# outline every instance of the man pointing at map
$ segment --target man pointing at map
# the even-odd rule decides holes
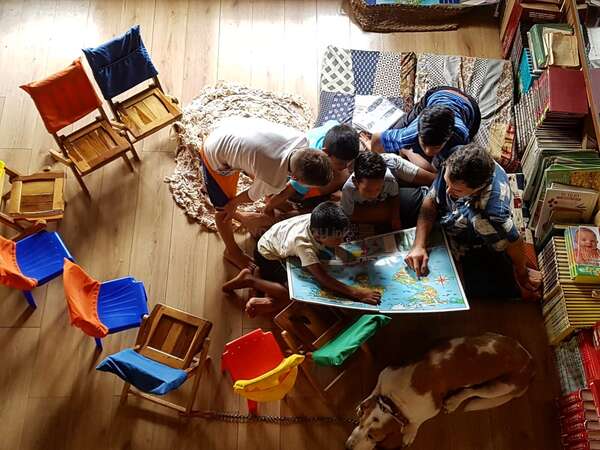
[[[485,150],[474,143],[457,147],[438,174],[421,208],[417,225],[415,241],[405,260],[406,264],[416,272],[417,276],[425,276],[428,272],[427,238],[437,219],[449,237],[455,257],[461,264],[467,294],[476,297],[514,297],[535,295],[541,283],[540,273],[527,268],[523,241],[512,220],[511,203],[512,199],[506,173]]]

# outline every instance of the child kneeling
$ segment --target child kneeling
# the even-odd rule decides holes
[[[252,317],[260,313],[271,313],[282,309],[290,300],[287,285],[287,272],[284,260],[289,257],[299,257],[302,267],[306,269],[323,288],[350,299],[370,304],[379,304],[381,295],[377,290],[352,287],[341,282],[330,276],[320,261],[319,254],[341,244],[349,227],[349,220],[340,207],[335,202],[323,202],[310,213],[294,217],[275,224],[258,241],[255,257],[258,273],[253,273],[247,269],[242,270],[238,276],[223,285],[223,292],[230,292],[236,289],[251,288],[264,293],[264,297],[251,297],[246,304],[246,312]]]

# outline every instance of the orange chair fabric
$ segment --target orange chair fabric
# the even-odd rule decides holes
[[[64,260],[63,282],[71,324],[79,328],[87,335],[97,338],[105,337],[108,333],[108,328],[100,321],[97,311],[97,302],[100,286],[100,282],[92,278],[80,267],[67,259]]]
[[[31,96],[38,110],[47,129],[51,133],[55,133],[66,126],[85,116],[100,106],[101,102],[83,68],[79,58],[66,68],[44,79],[20,86],[24,90]]]
[[[38,283],[37,280],[26,276],[22,273],[18,265],[16,255],[16,243],[1,236],[0,237],[0,285],[4,285],[16,289],[24,291],[28,291],[36,287]]]

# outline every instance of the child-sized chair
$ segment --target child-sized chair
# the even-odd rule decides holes
[[[149,316],[145,316],[139,330],[134,349],[124,350],[108,357],[98,365],[97,370],[112,372],[125,381],[121,396],[121,404],[125,403],[129,394],[135,395],[145,399],[176,410],[185,415],[191,415],[203,369],[210,360],[208,353],[210,342],[208,336],[212,327],[211,322],[163,304],[157,304]],[[183,406],[157,397],[176,389],[193,376],[194,380],[189,399]]]
[[[142,139],[179,119],[182,114],[176,99],[165,94],[158,78],[158,73],[150,58],[141,38],[139,25],[136,25],[123,34],[95,48],[87,48],[82,50],[86,57],[98,85],[104,97],[107,101],[116,119],[126,125],[135,142]],[[144,90],[122,101],[112,101],[118,96],[149,79],[154,80]]]
[[[125,131],[125,125],[109,120],[93,87],[82,66],[79,58],[66,68],[44,79],[21,86],[32,98],[48,131],[54,138],[63,154],[49,150],[54,159],[70,167],[86,195],[91,196],[82,178],[117,158],[122,158],[132,172],[134,169],[126,153],[130,151],[135,159],[139,158]],[[96,110],[100,115],[91,123],[64,135],[58,135],[59,131],[91,113]]]
[[[39,232],[17,241],[10,240],[0,236],[0,284],[21,290],[32,309],[37,307],[31,291],[36,287],[40,286],[59,276],[63,271],[63,260],[74,260],[57,232],[39,231]]]
[[[226,344],[221,363],[222,371],[228,371],[234,382],[234,391],[247,398],[248,407],[250,414],[257,415],[257,401],[273,401],[282,399],[294,386],[297,375],[297,366],[303,362],[304,357],[300,355],[292,355],[284,359],[280,348],[271,332],[265,332],[261,329],[257,329]]]
[[[326,386],[322,386],[313,374],[314,366],[304,363],[301,367],[308,380],[325,402],[333,405],[332,398],[329,393],[335,385],[350,369],[353,363],[361,362],[366,368],[372,365],[373,357],[366,343],[380,328],[388,323],[392,319],[386,316],[377,314],[366,314],[354,320],[336,308],[312,305],[304,302],[294,301],[275,317],[274,321],[282,330],[281,335],[291,352],[295,353],[306,354],[310,362],[323,366],[330,366],[339,368],[335,377]],[[348,361],[357,350],[361,351],[362,358],[355,357]]]
[[[19,222],[28,222],[32,224],[40,221],[47,222],[57,222],[63,218],[65,205],[64,199],[65,183],[65,173],[47,170],[29,175],[23,175],[7,167],[0,160],[0,205],[2,209],[0,216],[0,222],[20,231],[25,229]],[[11,187],[7,193],[3,194],[3,184],[2,179],[5,172]]]
[[[102,283],[92,278],[79,266],[65,259],[64,266],[63,282],[71,324],[79,328],[86,334],[95,338],[97,348],[102,350],[102,344],[101,339],[107,335],[140,326],[143,316],[148,314],[146,291],[142,282],[136,281],[132,276],[108,281]]]

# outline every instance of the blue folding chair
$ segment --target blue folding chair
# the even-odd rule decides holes
[[[95,48],[87,48],[82,50],[86,57],[98,85],[104,97],[107,101],[116,120],[125,124],[126,128],[134,138],[134,142],[140,140],[179,119],[183,115],[176,99],[165,94],[158,78],[158,72],[153,64],[141,38],[140,28],[138,24],[123,34],[112,39]],[[114,98],[124,93],[139,84],[150,79],[154,80],[147,88],[131,97],[120,101],[114,101]]]
[[[73,262],[73,257],[63,242],[58,233],[54,232],[41,231],[16,242],[16,261],[22,275],[37,281],[36,287],[42,285],[59,276],[63,271],[63,262],[65,258]],[[30,306],[35,309],[37,306],[31,290],[24,290],[23,294]]]
[[[80,267],[68,261],[65,261],[63,280],[71,324],[79,328],[85,333],[95,338],[97,348],[102,349],[102,338],[109,334],[115,333],[140,326],[143,316],[148,314],[146,291],[142,282],[136,280],[132,277],[126,277],[100,283],[92,278]]]

